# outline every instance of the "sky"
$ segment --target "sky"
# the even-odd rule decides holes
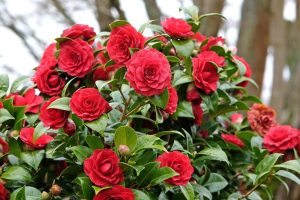
[[[33,73],[32,68],[36,67],[38,64],[32,57],[27,49],[23,45],[21,40],[9,30],[1,26],[0,27],[0,62],[12,67],[15,71],[15,73],[9,73],[0,64],[0,74],[4,73],[8,73],[12,81],[21,75],[30,75]],[[36,7],[32,1],[26,0],[8,0],[8,8],[12,13],[20,15],[33,16],[28,19],[32,28],[37,29],[37,35],[45,40],[49,44],[57,37],[58,37],[65,28],[67,28],[56,22],[49,17],[43,17],[43,22],[34,14]],[[225,23],[223,29],[218,33],[225,38],[229,47],[234,47],[236,44],[238,36],[238,28],[240,19],[242,0],[227,0],[224,8],[222,14],[228,19]],[[137,28],[150,19],[146,14],[146,10],[142,0],[120,0],[121,7],[125,12],[126,17],[131,24]],[[264,102],[270,101],[272,82],[273,77],[269,76],[272,74],[273,66],[273,62],[272,49],[269,49],[269,55],[267,59],[265,76],[267,74],[263,87],[262,97]],[[184,17],[184,15],[179,12],[179,7],[183,6],[178,1],[172,0],[158,0],[157,2],[163,13],[167,16],[180,17]],[[76,22],[89,25],[98,30],[98,25],[91,11],[84,10],[79,12],[73,13]],[[295,5],[292,0],[285,0],[286,2],[283,14],[286,20],[291,20],[295,19]],[[191,0],[180,1],[186,6],[192,4]],[[284,76],[289,76],[289,71],[285,70]],[[33,43],[31,48],[37,48]],[[146,31],[145,34],[148,35],[151,33]]]

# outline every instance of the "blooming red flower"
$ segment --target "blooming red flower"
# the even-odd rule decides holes
[[[63,128],[64,132],[71,136],[72,135],[74,135],[76,131],[76,126],[74,122],[72,120],[68,119],[64,125]]]
[[[109,112],[112,108],[110,107],[108,103],[101,95],[97,89],[93,88],[84,88],[76,91],[73,95],[70,102],[70,107],[73,113],[74,113],[81,119],[87,121],[92,121],[99,118],[101,116],[105,113]]]
[[[212,92],[216,91],[217,87],[217,83],[219,79],[219,76],[216,67],[208,60],[198,55],[198,57],[192,59],[193,67],[193,76],[196,87],[202,90],[207,94],[211,94]]]
[[[0,102],[0,109],[4,107],[2,102]]]
[[[245,146],[244,142],[239,138],[235,135],[229,134],[221,134],[222,139],[226,142],[234,144],[240,147],[240,148],[244,148]]]
[[[189,38],[193,36],[194,34],[192,31],[192,27],[184,20],[171,17],[172,18],[166,18],[161,24],[165,32],[171,36],[171,37],[178,38]]]
[[[255,103],[257,104],[253,104],[249,111],[247,112],[247,116],[250,126],[253,131],[255,131],[262,136],[266,134],[272,126],[274,126],[277,124],[275,118],[276,118],[276,114],[274,109],[263,104],[259,104]]]
[[[238,56],[234,56],[235,59],[243,63],[246,69],[245,73],[244,74],[245,77],[250,78],[251,78],[252,74],[252,71],[250,65],[246,62],[244,58]],[[240,83],[239,82],[238,86],[245,87],[248,85],[248,81],[244,81]]]
[[[109,40],[107,44],[107,51],[109,55],[110,59],[114,60],[114,62],[121,65],[123,64],[131,58],[130,49],[130,48],[134,48],[141,49],[144,47],[145,40],[144,36],[140,33],[136,31],[136,29],[129,24],[125,24],[127,25],[117,27],[113,29],[110,35]]]
[[[40,115],[39,117],[42,122],[43,122],[45,126],[48,126],[53,129],[58,129],[62,127],[63,127],[67,120],[69,115],[69,112],[62,110],[50,108],[48,108],[49,105],[60,97],[56,96],[51,98],[42,105]]]
[[[225,43],[225,39],[221,37],[209,37],[206,43],[201,47],[201,51],[209,51],[212,46],[223,45]]]
[[[193,35],[193,39],[197,41],[198,42],[203,42],[206,38],[206,36],[201,34],[198,32]]]
[[[170,85],[171,77],[171,70],[170,65],[164,54],[155,49],[144,49],[135,53],[132,57],[127,64],[127,71],[126,78],[129,82],[131,87],[133,87],[137,93],[147,96],[159,95]]]
[[[40,105],[43,101],[44,100],[43,97],[39,96],[35,94],[35,90],[32,88],[29,89],[25,92],[24,97],[27,103],[26,102],[26,107],[25,112],[30,113],[38,113],[39,111],[39,107]]]
[[[54,70],[52,70],[45,68],[38,68],[33,78],[33,80],[36,84],[41,93],[48,94],[46,95],[52,96],[59,95],[63,89],[65,85],[65,80],[59,76],[58,72]]]
[[[166,106],[165,111],[170,114],[173,114],[176,110],[177,109],[178,97],[176,89],[174,88],[170,85],[168,87],[168,91],[169,95],[168,102]]]
[[[197,58],[205,60],[208,62],[212,62],[216,64],[219,67],[223,67],[225,63],[225,58],[221,56],[219,56],[216,52],[212,51],[205,51],[198,54]]]
[[[231,119],[231,123],[234,124],[241,124],[243,120],[243,115],[239,113],[233,113],[230,118]]]
[[[3,184],[0,183],[0,200],[8,200],[10,195],[9,191],[5,188]]]
[[[89,44],[92,44],[96,35],[93,28],[88,26],[89,25],[79,24],[75,24],[69,28],[64,30],[61,36],[63,37],[67,37],[73,39],[81,39],[85,41],[89,42]]]
[[[55,43],[51,43],[45,50],[42,56],[40,63],[38,67],[39,68],[53,69],[55,68],[57,64],[57,60],[55,56],[56,49],[56,45]]]
[[[201,106],[201,101],[199,102],[192,102],[192,109],[195,119],[195,124],[199,126],[202,124],[203,114],[203,110]]]
[[[186,98],[187,101],[193,102],[197,101],[195,102],[201,102],[202,100],[202,99],[199,92],[198,91],[194,84],[189,84],[187,89]]]
[[[100,187],[103,187],[115,185],[123,181],[124,180],[124,176],[122,170],[119,165],[119,159],[116,154],[115,152],[110,149],[96,149],[91,156],[84,161],[84,170],[85,174],[89,177],[94,184]]]
[[[35,140],[35,141],[33,140],[34,128],[30,127],[32,128],[22,128],[20,132],[20,138],[23,142],[32,147],[37,148],[43,148],[49,143],[52,141],[53,141],[53,137],[50,136],[46,134],[45,133]]]
[[[27,104],[27,103],[26,99],[22,96],[16,93],[12,93],[8,95],[7,94],[6,99],[12,98],[13,100],[13,106],[26,106]]]
[[[9,145],[5,140],[0,137],[0,153],[5,154],[9,152]]]
[[[75,39],[77,40],[69,40],[62,43],[61,43],[60,47],[60,51],[58,59],[58,67],[69,75],[72,76],[76,76],[80,78],[84,77],[87,73],[91,71],[94,63],[94,57],[93,50],[88,43],[80,39]]]
[[[160,167],[169,167],[171,168],[178,173],[178,175],[166,180],[166,182],[167,182],[174,185],[186,185],[189,181],[194,171],[194,170],[191,164],[189,157],[178,151],[174,151],[172,152],[166,152],[159,156],[156,161],[160,163]]]
[[[96,196],[94,196],[93,200],[134,200],[135,198],[135,196],[131,189],[125,187],[121,185],[116,185],[111,188],[102,190],[99,192],[98,192]]]
[[[300,134],[299,130],[295,129],[288,125],[276,125],[278,126],[271,127],[267,133],[264,136],[263,144],[266,149],[270,152],[274,153],[275,152],[282,153],[286,151],[287,150],[292,149],[298,145],[299,141]]]

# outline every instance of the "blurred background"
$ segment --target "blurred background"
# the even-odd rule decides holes
[[[32,69],[38,65],[42,53],[45,47],[59,37],[63,30],[76,23],[86,24],[93,27],[96,32],[109,30],[109,23],[117,19],[126,19],[137,28],[150,19],[163,19],[168,16],[179,17],[186,17],[179,11],[179,7],[195,4],[199,7],[200,13],[216,12],[221,13],[228,19],[224,21],[218,17],[205,18],[201,26],[201,33],[208,36],[221,36],[225,38],[229,47],[237,47],[239,56],[244,57],[249,63],[253,72],[253,78],[261,88],[249,87],[249,91],[254,95],[261,96],[264,102],[274,107],[277,111],[277,118],[280,123],[288,123],[300,129],[300,0],[0,0],[0,73],[7,73],[12,81],[21,75],[32,75]],[[276,200],[288,199],[293,200],[300,200],[300,187],[291,184],[291,192],[287,195],[284,187],[277,188]],[[149,30],[145,35],[152,35]]]

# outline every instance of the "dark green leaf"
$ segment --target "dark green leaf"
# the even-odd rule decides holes
[[[10,93],[15,93],[20,85],[21,85],[26,82],[30,81],[30,77],[26,76],[21,76],[15,80],[12,84],[12,85],[10,89]]]
[[[65,97],[67,90],[70,84],[75,80],[76,80],[77,77],[73,77],[72,79],[67,82],[67,85],[66,83],[61,93],[61,96],[64,97]]]
[[[85,146],[77,145],[79,146],[75,146],[71,147],[71,149],[79,161],[82,162],[92,154],[92,150],[89,148]]]
[[[7,74],[0,74],[0,89],[1,91],[5,91],[6,92],[8,90],[9,86],[9,78]]]
[[[262,178],[263,178],[268,174],[269,174],[279,158],[282,154],[276,153],[274,153],[264,158],[264,159],[259,162],[255,169],[255,173],[257,174],[256,183]]]
[[[103,134],[103,132],[105,129],[107,125],[108,120],[108,116],[105,114],[103,115],[98,119],[93,121],[85,122],[84,122],[86,126],[87,126],[93,130],[101,134]]]
[[[211,160],[215,160],[225,162],[229,165],[229,163],[226,153],[220,148],[207,148],[203,150],[198,153],[198,154],[203,155],[205,155],[205,157],[201,157],[198,159]]]
[[[117,148],[121,145],[127,145],[130,150],[131,153],[136,147],[137,143],[137,137],[138,139],[136,132],[135,134],[135,130],[130,127],[126,126],[122,126],[118,128],[117,127],[114,138],[114,142]]]
[[[17,166],[10,166],[1,176],[1,178],[8,180],[23,181],[29,181],[31,180],[31,176],[29,172],[25,169],[23,167]]]
[[[188,75],[181,70],[176,70],[174,74],[174,76],[172,84],[174,87],[185,83],[189,83],[193,81],[193,80],[192,76]]]
[[[173,130],[169,130],[171,131],[165,131],[159,132],[155,134],[157,138],[158,137],[162,137],[162,136],[174,134],[179,135],[183,137],[185,137],[181,132]]]
[[[279,171],[275,173],[275,174],[279,176],[284,177],[293,181],[299,185],[300,185],[300,179],[295,175],[288,171],[284,170],[279,170]]]
[[[18,157],[20,158],[21,154],[21,152],[22,152],[19,144],[17,140],[13,138],[9,138],[9,141],[8,141],[10,149],[9,149],[11,154],[13,154]]]
[[[138,28],[138,32],[143,33],[146,28],[153,22],[157,20],[150,20],[141,25],[139,29]]]
[[[165,89],[160,95],[156,95],[149,97],[149,99],[153,105],[154,105],[161,108],[165,109],[168,102],[169,96],[168,89]]]
[[[151,200],[149,196],[144,192],[140,190],[134,189],[132,189],[133,192],[135,196],[135,200]]]
[[[185,57],[187,57],[191,56],[192,53],[194,49],[194,45],[193,41],[188,39],[189,40],[172,40],[172,43],[175,48],[177,53]]]
[[[6,121],[8,120],[15,119],[8,111],[9,110],[7,110],[3,108],[1,108],[0,111],[0,124],[1,124]]]
[[[213,192],[217,192],[225,188],[228,184],[228,183],[224,177],[216,173],[211,173],[209,179],[204,185],[209,191],[213,193]]]
[[[37,189],[33,187],[29,186],[25,186],[23,187],[18,189],[13,192],[10,196],[10,200],[40,200],[42,199],[41,192]]]
[[[43,122],[41,122],[35,127],[33,137],[33,141],[35,141],[40,137],[47,132],[48,129],[49,131],[49,127],[44,127],[44,126]]]
[[[195,192],[198,193],[199,197],[200,195],[200,199],[205,199],[202,197],[205,197],[210,200],[212,200],[212,195],[210,191],[201,185],[197,184],[192,184],[193,187]]]
[[[30,166],[34,168],[36,170],[37,170],[45,154],[45,151],[43,150],[37,150],[33,151],[27,152],[22,152],[21,155],[21,159]]]
[[[77,180],[76,178],[75,182],[80,185],[82,190],[83,196],[86,199],[92,199],[95,195],[95,193],[91,183],[88,177],[77,177]]]
[[[192,109],[191,103],[186,101],[183,101],[179,102],[175,113],[173,115],[177,117],[181,117],[192,118],[194,119],[194,115]]]
[[[88,135],[86,138],[86,142],[91,149],[93,150],[97,149],[101,149],[105,147],[104,146],[101,140],[98,136]]]
[[[182,193],[185,197],[187,200],[194,200],[195,195],[194,194],[194,190],[192,185],[188,182],[185,186],[182,186],[181,184],[180,189]]]
[[[112,29],[122,26],[129,24],[127,21],[123,20],[117,20],[113,22],[109,25],[111,29]]]
[[[273,167],[280,168],[291,170],[298,173],[299,175],[300,173],[300,164],[299,160],[290,160],[288,161],[287,161],[283,163],[276,165]]]
[[[156,172],[159,167],[159,163],[157,162],[151,162],[147,164],[146,163],[145,167],[140,173],[136,180],[139,186],[142,187],[147,186],[152,180],[155,175]]]
[[[165,180],[166,180],[179,174],[171,168],[169,167],[164,167],[162,168],[157,169],[152,179],[150,184],[152,185],[156,185],[164,181]]]
[[[69,111],[71,111],[69,104],[70,106],[70,102],[71,98],[67,97],[63,97],[61,98],[60,98],[52,102],[48,107],[48,109],[51,108],[62,110]]]
[[[167,58],[169,62],[174,63],[180,63],[180,59],[178,57],[174,56],[166,56],[166,58]]]
[[[181,10],[188,15],[195,21],[199,20],[198,19],[199,9],[197,6],[193,5],[189,6],[188,6],[180,8],[180,10]]]
[[[199,17],[199,21],[200,21],[205,18],[207,17],[214,16],[218,16],[222,18],[223,20],[227,20],[226,17],[225,17],[219,13],[206,13],[208,14],[204,14]]]

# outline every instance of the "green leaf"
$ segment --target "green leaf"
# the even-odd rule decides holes
[[[98,119],[93,121],[85,122],[84,122],[86,126],[99,133],[102,134],[106,127],[108,122],[108,116],[105,114],[103,115]]]
[[[28,171],[22,167],[18,166],[10,166],[1,176],[1,178],[8,180],[23,181],[30,181],[32,177]]]
[[[21,159],[30,166],[36,170],[37,170],[45,154],[45,151],[43,150],[35,150],[37,151],[26,152],[22,152],[21,155]]]
[[[203,150],[198,153],[198,154],[202,155],[206,155],[203,157],[198,158],[198,159],[205,160],[215,160],[225,162],[229,165],[229,163],[226,153],[220,148],[207,148]]]
[[[12,137],[13,138],[9,138],[8,145],[9,143],[9,147],[10,149],[9,148],[10,153],[20,158],[21,154],[21,152],[22,152],[19,144],[17,140]]]
[[[160,168],[157,170],[156,171],[152,179],[150,184],[153,186],[154,185],[156,185],[172,177],[179,175],[178,173],[171,168],[169,167],[162,167],[164,168]]]
[[[136,180],[138,185],[141,187],[147,186],[152,180],[152,179],[156,172],[159,167],[159,163],[157,162],[151,162],[147,164],[146,163],[145,167],[140,173]]]
[[[75,182],[80,185],[82,190],[83,196],[86,199],[91,199],[95,196],[95,192],[89,179],[90,178],[83,176],[85,177],[77,177],[77,180],[76,178]]]
[[[25,106],[16,106],[18,107],[14,107],[14,111],[15,121],[13,128],[15,130],[20,130],[23,126],[25,118],[26,120],[25,110]]]
[[[181,184],[180,189],[182,193],[185,197],[187,200],[194,200],[194,189],[192,185],[188,182],[185,186],[182,186]]]
[[[176,117],[181,117],[190,118],[194,119],[194,115],[192,109],[191,103],[186,101],[183,101],[179,102],[175,113],[173,115]]]
[[[157,138],[158,137],[161,137],[167,135],[176,134],[174,135],[179,135],[183,137],[185,137],[181,132],[173,130],[169,130],[171,131],[162,131],[155,134]]]
[[[61,98],[60,98],[52,102],[48,107],[48,109],[51,108],[62,110],[69,111],[71,111],[69,104],[70,106],[70,102],[71,98],[67,97],[63,97]]]
[[[200,195],[200,199],[205,199],[202,197],[205,197],[210,200],[212,200],[212,195],[210,191],[201,185],[197,184],[192,184],[193,187],[195,192],[198,193],[199,197]]]
[[[299,185],[300,185],[300,179],[295,175],[288,171],[284,170],[280,170],[274,174],[276,174],[276,175],[287,178],[293,181]]]
[[[204,18],[212,16],[218,16],[222,18],[223,20],[227,20],[225,16],[224,16],[219,13],[206,13],[208,14],[204,14],[199,17],[199,21],[203,20]]]
[[[76,78],[77,80],[77,77],[73,77],[72,79],[67,82],[67,85],[66,83],[61,93],[61,96],[64,97],[66,96],[66,93],[69,86]]]
[[[127,21],[123,20],[117,20],[113,22],[109,25],[112,31],[114,28],[115,28],[129,24]]]
[[[151,200],[151,198],[144,192],[140,190],[134,189],[132,189],[133,192],[135,196],[135,200]]]
[[[41,122],[35,127],[33,135],[33,141],[35,141],[44,134],[45,134],[48,129],[49,131],[49,127],[44,127],[44,126],[43,122]]]
[[[148,26],[153,22],[157,20],[150,20],[141,25],[139,29],[138,28],[138,32],[143,33]]]
[[[188,75],[181,70],[175,70],[174,76],[172,84],[174,87],[185,83],[189,83],[193,81],[193,80],[192,76]]]
[[[13,192],[10,196],[10,200],[40,200],[42,199],[41,192],[37,189],[33,187],[29,186],[25,186],[23,187],[18,189]]]
[[[207,182],[204,185],[209,191],[213,193],[213,192],[217,192],[225,188],[228,184],[228,183],[224,177],[216,173],[211,173],[209,178]]]
[[[199,20],[198,19],[199,9],[197,6],[193,5],[190,6],[182,7],[179,9],[181,10],[188,15],[195,21]]]
[[[9,78],[7,74],[0,74],[0,89],[1,91],[5,91],[6,92],[8,90],[9,86]]]
[[[192,53],[194,49],[194,44],[192,40],[188,39],[189,40],[172,40],[172,43],[175,48],[177,53],[185,57],[187,57],[191,56]]]
[[[297,172],[299,175],[300,173],[300,164],[299,160],[289,160],[289,161],[276,165],[273,167],[280,168],[291,170]]]
[[[92,150],[89,148],[85,146],[77,145],[79,146],[75,146],[71,147],[71,149],[77,158],[81,163],[92,154]]]
[[[164,120],[163,117],[161,110],[157,107],[155,105],[155,113],[156,119],[156,123],[161,124],[159,123],[163,123]]]
[[[4,97],[5,95],[6,97],[6,91],[0,90],[0,98]]]
[[[0,124],[1,124],[6,121],[13,119],[16,119],[8,112],[9,111],[3,108],[1,108],[0,111]]]
[[[126,73],[127,69],[126,67],[122,67],[118,69],[114,74],[113,79],[117,81],[118,84],[119,82],[119,85],[122,81],[123,79],[124,81],[124,77]]]
[[[168,90],[169,89],[165,89],[160,95],[156,95],[149,97],[149,99],[153,105],[154,105],[161,108],[165,109],[168,102],[169,97]]]
[[[256,183],[262,178],[269,174],[279,158],[282,154],[276,153],[275,153],[266,157],[258,163],[258,164],[255,169],[255,173],[257,174]]]
[[[174,56],[166,56],[167,60],[172,63],[180,63],[180,59],[178,57]]]
[[[15,93],[20,85],[21,85],[26,82],[30,81],[30,77],[26,76],[21,76],[19,77],[13,82],[11,87],[10,89],[10,93]]]
[[[158,143],[158,141],[161,141],[161,139],[153,135],[141,135],[143,136],[139,136],[138,139],[136,149],[136,151],[150,147]]]
[[[193,153],[195,149],[194,148],[193,144],[193,140],[190,134],[191,133],[189,133],[184,129],[182,130],[185,132],[186,138],[186,142],[187,150],[192,153]]]
[[[117,148],[121,145],[126,145],[130,149],[130,153],[131,152],[135,149],[137,144],[137,140],[138,138],[136,133],[135,130],[130,127],[126,126],[122,126],[118,128],[117,127],[114,138],[114,142]]]
[[[243,76],[244,75],[246,71],[246,67],[245,66],[242,62],[237,59],[235,59],[235,61],[239,70],[240,77],[241,76]]]
[[[88,143],[88,145],[92,150],[99,149],[103,149],[104,147],[104,146],[101,140],[98,136],[88,135],[87,134],[86,140],[85,138],[87,145]]]

